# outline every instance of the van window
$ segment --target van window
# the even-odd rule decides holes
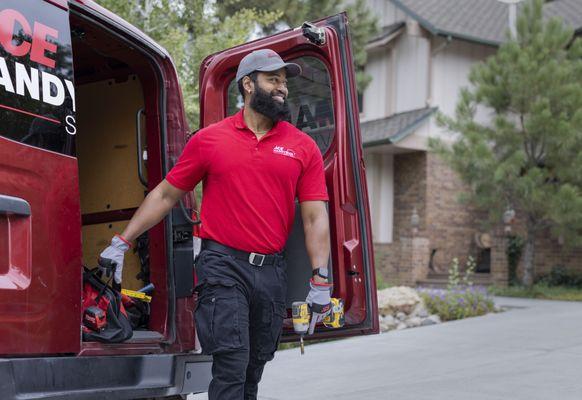
[[[33,146],[74,156],[75,115],[72,54],[68,12],[43,1],[29,0],[3,0],[0,6],[0,92],[0,135]]]
[[[316,57],[305,56],[290,60],[302,66],[302,75],[294,78],[289,79],[288,86],[289,93],[288,100],[291,113],[290,122],[298,128],[312,137],[316,142],[323,155],[328,151],[333,141],[335,126],[332,95],[330,79],[330,75],[324,63]],[[228,105],[227,114],[232,115],[243,107],[242,97],[239,92],[237,83],[233,80],[230,84],[228,90]]]

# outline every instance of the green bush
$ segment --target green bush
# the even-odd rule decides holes
[[[429,313],[439,315],[442,321],[454,320],[483,315],[496,310],[492,299],[485,288],[481,287],[474,287],[472,279],[476,266],[475,260],[470,256],[466,263],[464,272],[461,272],[458,258],[454,258],[448,272],[448,280],[447,289],[418,288],[418,292],[423,299]]]
[[[430,314],[437,314],[444,321],[454,320],[483,315],[495,311],[494,302],[485,289],[481,287],[467,286],[462,288],[458,287],[452,290],[446,289],[437,289],[419,288],[418,292],[423,299]]]
[[[541,275],[536,279],[536,283],[540,283],[551,287],[554,286],[560,286],[574,288],[578,288],[582,289],[582,274],[573,272],[567,270],[564,266],[560,265],[553,267],[549,274]]]

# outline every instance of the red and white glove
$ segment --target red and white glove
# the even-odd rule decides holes
[[[114,270],[114,279],[117,284],[121,284],[124,259],[125,252],[131,247],[131,243],[120,235],[115,235],[111,241],[111,245],[104,250],[100,255],[98,259],[98,262],[103,275],[109,278],[111,275],[112,270]]]
[[[307,296],[306,301],[309,305],[311,312],[311,320],[308,334],[312,334],[316,324],[324,319],[328,315],[331,310],[331,294],[332,284],[315,282],[312,277],[310,280],[310,290]]]

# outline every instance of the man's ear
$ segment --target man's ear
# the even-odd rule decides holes
[[[251,94],[254,89],[254,83],[250,77],[249,76],[245,76],[244,78],[243,76],[243,86],[245,93],[249,94],[250,92]]]

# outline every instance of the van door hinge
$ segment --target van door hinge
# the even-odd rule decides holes
[[[304,22],[302,26],[302,31],[304,36],[311,42],[317,45],[321,46],[326,43],[325,31],[323,28],[315,26],[315,25],[308,22]]]

